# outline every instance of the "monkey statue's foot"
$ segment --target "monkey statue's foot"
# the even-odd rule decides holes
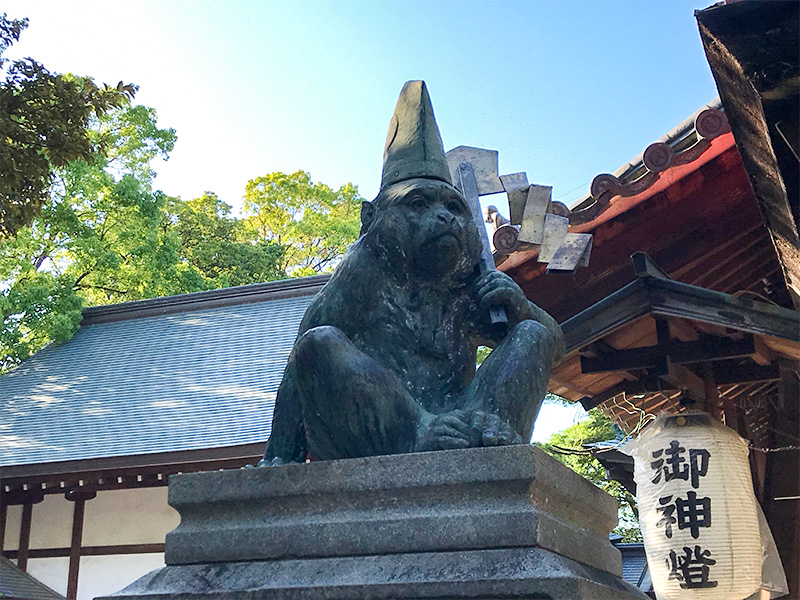
[[[471,446],[497,446],[517,444],[523,443],[521,436],[514,431],[510,424],[497,415],[477,410],[471,412],[471,417],[470,422],[472,434]]]
[[[416,452],[462,448],[470,447],[471,428],[470,423],[470,413],[460,410],[450,412],[439,415],[426,415],[419,425],[416,444],[414,448]]]
[[[482,411],[455,410],[441,415],[431,415],[420,424],[415,451],[425,451],[518,444],[523,443],[522,439],[505,420],[496,415]]]
[[[260,460],[257,466],[260,467],[268,467],[279,466],[287,464],[291,464],[295,461],[287,461],[277,456],[268,461],[266,458]]]

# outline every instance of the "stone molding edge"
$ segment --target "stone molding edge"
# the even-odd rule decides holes
[[[181,515],[181,525],[167,535],[166,560],[169,565],[250,560],[278,560],[353,555],[457,550],[542,547],[613,573],[621,569],[619,558],[606,537],[616,521],[615,500],[534,446],[523,445],[373,457],[255,469],[184,474],[170,478],[169,502]],[[308,549],[315,539],[322,540],[318,547]]]
[[[261,561],[171,566],[152,572],[113,596],[100,597],[95,600],[132,600],[138,598],[153,600],[205,600],[213,596],[217,600],[321,600],[453,600],[469,598],[531,600],[537,597],[555,600],[646,600],[646,596],[622,579],[540,548],[512,548],[508,549],[452,552],[412,553],[277,561]]]
[[[557,473],[565,466],[534,445],[518,445],[403,454],[317,462],[244,470],[246,484],[257,483],[273,497],[307,495],[310,486],[314,487],[314,493],[388,490],[502,481],[522,481],[534,479],[543,487],[532,491],[534,496],[540,496],[542,491],[554,492],[557,497],[579,498],[599,492],[598,504],[592,507],[600,514],[606,513],[616,515],[616,501],[591,483],[568,469],[566,473]],[[246,500],[252,492],[243,489],[242,480],[235,475],[236,470],[187,473],[170,477],[169,503],[176,508],[201,503]],[[387,469],[402,470],[410,475],[401,479],[388,477],[379,484],[365,474],[367,468],[383,472]],[[513,457],[513,464],[509,465],[503,463],[512,459],[512,455],[527,453],[527,461],[522,463],[520,457]],[[425,465],[434,461],[439,467],[437,471],[427,470]],[[197,489],[202,477],[206,493],[200,494]]]

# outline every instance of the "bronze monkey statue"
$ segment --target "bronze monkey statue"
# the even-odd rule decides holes
[[[462,194],[453,186],[427,89],[423,81],[406,82],[391,121],[385,152],[381,189],[374,201],[362,204],[360,237],[348,251],[325,287],[313,300],[304,317],[277,396],[271,435],[262,465],[319,460],[527,442],[546,390],[551,364],[563,354],[563,336],[556,320],[527,300],[518,285],[498,270],[481,274],[479,267],[480,241],[477,228]],[[503,333],[493,330],[488,315],[490,305],[505,305],[509,328]],[[479,344],[495,348],[476,373],[476,351]]]

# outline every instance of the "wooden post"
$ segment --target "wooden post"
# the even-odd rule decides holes
[[[724,424],[740,434],[744,433],[738,429],[738,413],[733,402],[720,396],[719,389],[714,376],[713,363],[706,362],[701,365],[703,376],[703,381],[706,395],[705,410],[711,414],[717,421],[722,422],[724,416]]]
[[[33,502],[25,502],[22,506],[22,515],[18,551],[18,560],[17,567],[23,572],[27,572],[28,553],[29,549],[32,518]]]
[[[74,502],[72,530],[69,558],[67,596],[67,600],[76,600],[78,591],[79,573],[86,500],[92,499],[96,496],[96,492],[92,491],[72,490],[64,496],[69,500]]]
[[[776,543],[785,570],[790,591],[789,597],[795,598],[800,597],[800,502],[797,498],[800,494],[800,451],[786,451],[767,454],[767,471],[765,485],[765,513]],[[780,361],[781,373],[778,408],[773,418],[774,428],[774,446],[780,447],[797,445],[800,437],[800,382],[790,363]]]
[[[4,550],[4,545],[6,529],[7,517],[7,505],[4,503],[0,503],[0,555],[1,557]]]

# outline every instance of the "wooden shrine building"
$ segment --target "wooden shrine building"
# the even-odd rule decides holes
[[[661,410],[682,411],[688,404],[700,405],[752,443],[751,462],[755,492],[771,526],[789,582],[792,597],[800,596],[800,318],[800,182],[800,35],[800,5],[796,2],[743,2],[719,4],[697,14],[704,45],[722,100],[700,111],[612,175],[596,176],[590,194],[571,211],[570,231],[594,234],[590,266],[571,275],[545,274],[546,266],[537,262],[537,249],[517,252],[501,260],[500,266],[522,286],[528,297],[556,317],[566,331],[570,353],[553,371],[549,390],[590,407],[599,406],[628,433]],[[621,463],[606,462],[621,480],[631,486],[630,474]]]
[[[325,275],[86,309],[80,330],[67,344],[45,348],[0,379],[0,546],[3,556],[68,598],[91,598],[118,590],[163,563],[165,534],[178,525],[178,514],[166,504],[167,478],[173,473],[241,467],[259,461],[269,434],[275,395],[303,313],[315,293],[326,283]]]

